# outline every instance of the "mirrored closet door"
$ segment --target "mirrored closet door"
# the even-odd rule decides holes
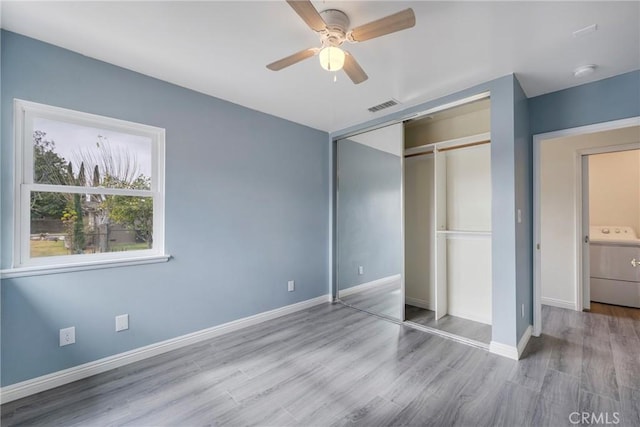
[[[336,273],[338,297],[344,304],[398,321],[403,321],[404,296],[403,287],[403,204],[402,200],[403,124],[399,123],[339,140],[337,142]]]

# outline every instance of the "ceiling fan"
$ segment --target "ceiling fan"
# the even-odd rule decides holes
[[[270,70],[277,71],[311,57],[318,55],[322,67],[329,71],[336,71],[343,69],[353,83],[358,84],[368,79],[367,75],[352,55],[340,48],[345,41],[354,43],[368,40],[413,27],[415,23],[415,14],[411,8],[396,13],[349,30],[349,17],[343,12],[336,9],[325,10],[319,13],[309,0],[287,0],[287,2],[309,27],[319,35],[322,46],[306,49],[267,65]]]

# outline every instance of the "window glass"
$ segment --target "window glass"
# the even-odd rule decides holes
[[[30,256],[34,258],[67,255],[147,250],[153,248],[153,199],[149,197],[95,194],[87,195],[75,193],[31,192],[30,248]]]
[[[35,183],[84,186],[125,187],[141,179],[151,178],[152,168],[151,138],[144,136],[130,134],[44,118],[36,117],[33,121],[33,179]]]

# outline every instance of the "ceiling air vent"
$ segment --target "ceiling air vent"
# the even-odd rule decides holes
[[[369,108],[368,109],[369,112],[374,113],[384,109],[389,108],[393,106],[398,105],[398,101],[394,100],[395,99],[391,99],[387,101]]]

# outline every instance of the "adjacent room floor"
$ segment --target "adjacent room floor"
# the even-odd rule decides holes
[[[618,414],[622,425],[637,425],[640,418],[640,315],[633,311],[627,316],[597,313],[583,313],[544,306],[543,335],[531,339],[522,361],[511,360],[437,336],[387,321],[338,304],[325,304],[311,308],[51,390],[2,406],[2,425],[305,425],[374,425],[549,426],[570,425],[569,417],[575,412]]]
[[[483,344],[489,345],[491,340],[491,326],[486,324],[450,315],[447,315],[436,321],[434,311],[421,308],[409,305],[405,305],[405,320],[411,322],[456,335],[479,342]]]

